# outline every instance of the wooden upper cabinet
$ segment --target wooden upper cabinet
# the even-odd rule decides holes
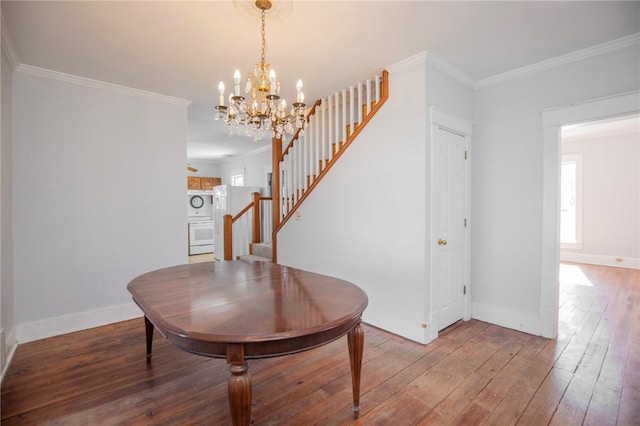
[[[221,185],[221,177],[205,177],[187,176],[187,190],[211,190],[214,186]]]
[[[211,190],[213,187],[221,184],[221,178],[215,177],[201,177],[200,179],[201,189],[204,190]]]
[[[201,179],[200,177],[188,176],[187,179],[187,189],[190,190],[200,190],[201,188]]]

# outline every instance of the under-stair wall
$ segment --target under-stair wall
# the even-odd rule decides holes
[[[318,101],[311,109],[306,127],[293,137],[284,150],[279,166],[280,176],[280,200],[279,223],[285,222],[317,182],[338,159],[388,97],[387,71],[346,88]]]
[[[343,154],[340,159],[298,208],[293,217],[278,232],[278,263],[347,280],[361,287],[369,296],[369,304],[362,317],[368,323],[422,343],[432,340],[430,301],[431,296],[429,260],[431,246],[427,240],[430,223],[430,185],[429,106],[443,104],[443,109],[462,117],[471,118],[473,90],[427,64],[425,54],[389,67],[389,98],[380,110],[360,133],[356,141]]]

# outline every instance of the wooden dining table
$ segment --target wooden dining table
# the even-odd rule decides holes
[[[247,361],[251,359],[287,355],[318,347],[346,335],[351,370],[354,419],[359,416],[360,379],[364,340],[361,316],[368,302],[366,293],[351,282],[269,262],[234,260],[190,264],[171,267],[146,273],[132,280],[127,287],[135,302],[144,313],[145,322],[147,363],[151,362],[154,329],[179,349],[206,357],[224,358],[229,365],[228,394],[233,425],[249,425],[251,420],[251,405],[252,387]]]

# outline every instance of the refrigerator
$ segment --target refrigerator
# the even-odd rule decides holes
[[[227,214],[235,215],[247,205],[252,202],[252,194],[256,192],[260,193],[260,188],[254,187],[223,185],[218,185],[213,188],[213,209],[214,231],[214,258],[218,260],[224,260],[224,225],[223,216]],[[248,255],[251,240],[253,208],[233,224],[233,260],[239,256]]]

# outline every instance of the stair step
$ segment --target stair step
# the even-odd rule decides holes
[[[271,260],[273,257],[273,248],[271,243],[254,243],[252,250],[252,255],[264,258]]]
[[[244,256],[239,256],[239,260],[259,261],[268,262],[272,262],[272,259],[254,255],[242,255]]]

